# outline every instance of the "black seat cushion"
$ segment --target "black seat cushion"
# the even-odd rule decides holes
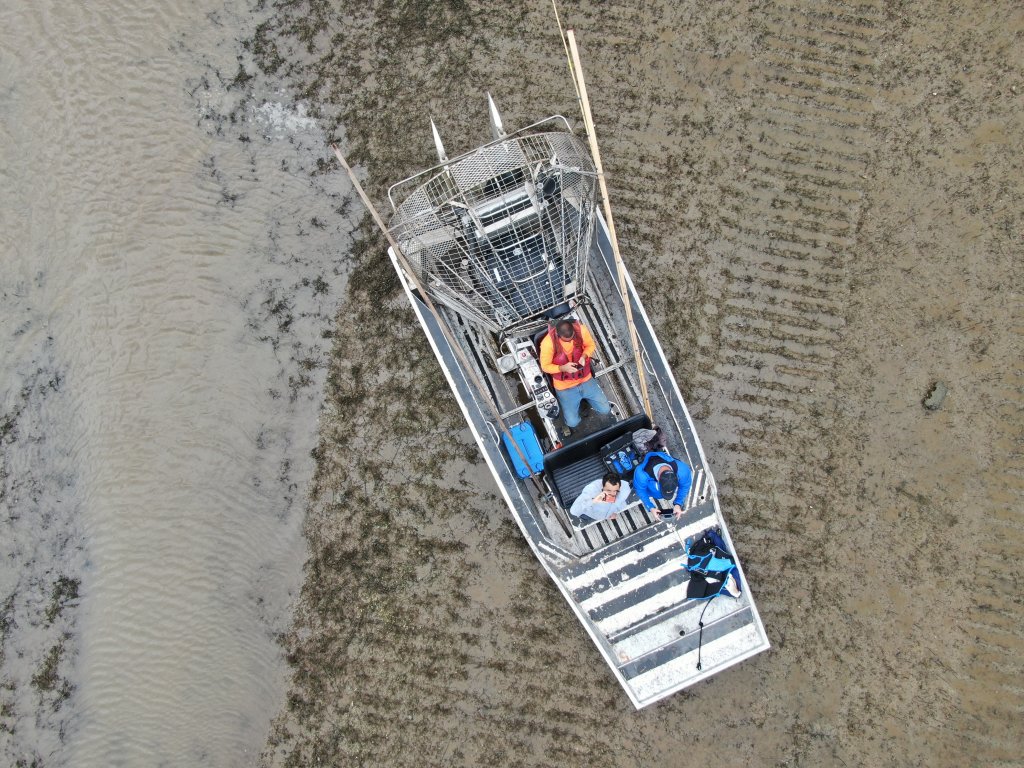
[[[640,413],[629,417],[549,453],[544,456],[544,471],[547,472],[559,500],[564,508],[569,507],[587,483],[602,476],[607,471],[601,459],[600,448],[620,437],[633,432],[638,429],[650,428],[650,420],[645,413]]]
[[[592,455],[583,458],[572,464],[560,467],[552,472],[553,483],[556,487],[563,507],[568,509],[576,499],[587,484],[598,478],[602,477],[607,470],[599,455]]]

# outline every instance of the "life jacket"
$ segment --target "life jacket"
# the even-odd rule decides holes
[[[548,336],[552,344],[553,356],[552,363],[559,366],[567,364],[570,360],[563,349],[562,342],[554,326],[549,329]],[[588,357],[583,368],[575,372],[566,374],[560,371],[551,375],[552,379],[557,382],[582,380],[589,378],[591,374],[591,361]],[[583,355],[583,341],[581,323],[573,322],[574,335],[572,340],[573,344],[571,362],[578,363]]]

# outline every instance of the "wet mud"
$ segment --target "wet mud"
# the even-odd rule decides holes
[[[578,33],[624,255],[657,327],[716,474],[723,504],[774,649],[637,714],[511,523],[391,270],[381,237],[364,226],[335,340],[307,534],[311,554],[287,652],[294,674],[286,708],[275,722],[262,762],[268,765],[746,765],[1018,765],[1022,740],[1021,509],[1022,372],[1024,15],[1014,3],[840,2],[745,2],[566,3],[565,19]],[[387,185],[435,161],[427,119],[436,119],[451,157],[488,138],[484,91],[493,92],[508,126],[521,126],[554,112],[578,115],[549,6],[490,2],[299,4],[283,4],[249,43],[255,64],[284,78],[328,129],[344,124],[346,152],[366,170],[369,193],[383,208]]]
[[[485,91],[492,91],[510,128],[559,112],[580,123],[562,51],[547,3],[299,0],[205,15],[202,34],[173,36],[172,69],[146,68],[177,89],[166,103],[196,119],[196,136],[162,126],[136,130],[107,118],[100,134],[79,131],[102,98],[67,101],[26,85],[31,56],[0,55],[7,111],[33,104],[46,140],[31,144],[26,120],[4,121],[5,190],[3,395],[0,422],[0,752],[14,765],[67,764],[117,752],[124,763],[241,764],[306,765],[590,765],[1019,766],[1023,736],[1021,562],[1024,551],[1024,311],[1024,12],[1014,3],[760,1],[565,4],[562,18],[577,29],[621,243],[710,457],[727,516],[774,649],[641,713],[634,710],[511,521],[368,219],[352,234],[350,221],[361,214],[321,141],[339,140],[383,211],[387,185],[435,162],[428,119],[435,118],[452,157],[488,138]],[[253,356],[241,369],[259,377],[258,416],[229,452],[245,469],[243,507],[260,510],[274,541],[292,541],[312,470],[305,529],[309,557],[291,631],[281,637],[291,682],[264,746],[257,742],[280,690],[272,634],[284,630],[295,557],[207,592],[244,612],[262,643],[221,657],[244,666],[247,689],[197,687],[169,665],[157,676],[192,694],[128,699],[109,680],[131,681],[163,657],[148,648],[128,658],[88,621],[109,570],[97,569],[97,495],[88,488],[137,459],[130,449],[105,475],[83,460],[104,446],[167,434],[147,417],[119,433],[85,407],[108,394],[81,342],[121,330],[128,371],[135,345],[104,310],[103,267],[126,264],[107,242],[94,254],[89,234],[113,232],[135,199],[94,199],[137,136],[189,143],[184,173],[154,211],[181,197],[239,255],[213,277],[230,287],[226,333]],[[43,48],[55,94],[121,84],[67,66],[76,59],[57,44]],[[118,27],[31,12],[31,24],[60,18],[77,40],[99,32],[104,52],[125,38]],[[99,157],[82,184],[47,146],[79,144]],[[114,675],[89,676],[88,648],[126,659]],[[155,243],[174,235],[189,254],[196,234],[177,214]],[[315,447],[310,443],[322,381],[327,393]],[[140,174],[142,195],[168,183]],[[68,251],[74,266],[38,261]],[[191,631],[204,638],[215,624],[202,618]],[[145,728],[122,723],[122,713],[145,717]],[[104,332],[81,334],[82,317]]]

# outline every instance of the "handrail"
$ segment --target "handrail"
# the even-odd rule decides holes
[[[442,170],[474,154],[482,149],[508,141],[528,131],[550,122],[561,120],[565,125],[568,132],[572,133],[571,123],[564,116],[556,114],[536,122],[505,136],[488,142],[445,162],[440,163],[422,170],[391,185],[388,189],[387,196],[393,211],[398,212],[392,194],[396,188],[427,174],[433,171]]]

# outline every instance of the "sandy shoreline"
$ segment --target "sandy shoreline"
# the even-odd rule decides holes
[[[277,720],[263,759],[267,765],[674,765],[716,758],[743,765],[1010,765],[1020,756],[1022,635],[1020,630],[1022,318],[1022,13],[1011,4],[657,3],[639,12],[626,2],[566,11],[579,36],[625,255],[696,420],[774,649],[706,684],[635,714],[508,518],[396,283],[379,237],[365,227],[337,335],[308,531],[311,558],[287,653],[295,671],[287,708]],[[509,126],[576,111],[548,8],[462,3],[407,6],[349,4],[337,17],[317,4],[282,10],[251,44],[257,62],[283,76],[325,121],[345,124],[349,156],[368,168],[370,195],[383,202],[386,185],[433,161],[427,119],[435,117],[452,155],[486,137],[485,90],[493,92]],[[921,405],[940,380],[949,392],[937,411]]]

